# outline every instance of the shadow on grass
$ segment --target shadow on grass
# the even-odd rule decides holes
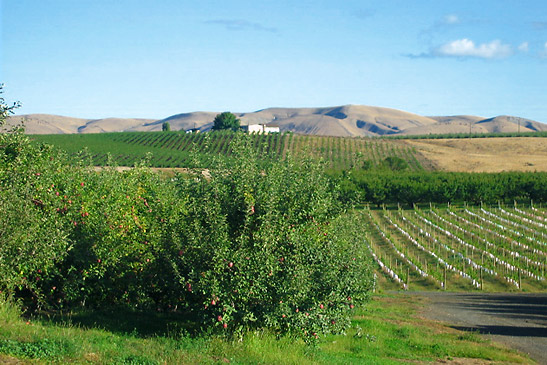
[[[108,331],[115,334],[128,335],[143,338],[161,336],[196,336],[201,333],[199,323],[195,318],[188,314],[184,313],[169,313],[149,311],[134,311],[126,309],[117,309],[95,310],[88,309],[73,312],[69,314],[51,313],[42,313],[38,315],[39,319],[59,325],[70,325],[88,329],[99,329]]]

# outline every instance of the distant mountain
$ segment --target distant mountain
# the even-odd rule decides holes
[[[402,132],[404,134],[413,134],[417,135],[426,134],[459,133],[487,133],[510,132],[526,132],[543,131],[547,130],[547,125],[542,123],[522,118],[510,116],[499,116],[492,118],[486,118],[475,116],[459,115],[455,116],[429,117],[436,120],[436,124],[429,126],[422,126],[414,128],[409,128]]]
[[[234,113],[241,121],[242,125],[253,124],[274,124],[279,126],[281,131],[290,131],[303,134],[341,136],[371,136],[401,134],[422,134],[465,133],[508,132],[547,131],[547,124],[512,116],[499,116],[492,118],[465,115],[447,116],[423,116],[394,109],[360,105],[341,106],[317,108],[270,108],[248,113]],[[210,130],[217,112],[194,112],[174,115],[161,120],[110,118],[93,120],[41,114],[13,116],[8,119],[8,124],[15,124],[24,119],[27,133],[32,134],[80,133],[94,133],[124,131],[161,131],[163,122],[169,122],[172,130],[185,130],[196,128],[202,131]]]

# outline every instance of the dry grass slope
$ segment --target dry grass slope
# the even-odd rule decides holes
[[[446,171],[473,172],[529,171],[547,171],[547,138],[512,137],[510,138],[488,138],[405,140],[404,143],[412,146],[438,169]]]

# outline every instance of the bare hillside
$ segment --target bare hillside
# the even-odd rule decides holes
[[[155,120],[149,119],[108,118],[100,119],[86,119],[44,114],[29,114],[31,115],[10,116],[7,120],[7,126],[13,126],[23,124],[27,134],[61,134],[84,133],[92,133],[115,132],[133,129],[137,126],[142,126]]]
[[[465,115],[428,117],[394,109],[360,105],[339,106],[318,108],[270,108],[248,113],[234,113],[241,121],[242,125],[255,124],[279,125],[281,131],[290,131],[303,134],[338,136],[369,136],[405,134],[481,133],[494,132],[514,132],[543,131],[547,130],[547,125],[531,120],[510,116],[499,116],[492,118]],[[124,131],[161,131],[163,122],[169,122],[172,130],[187,130],[195,128],[204,131],[211,129],[214,119],[218,112],[193,112],[177,114],[160,120],[123,118],[108,118],[95,120],[40,114],[10,117],[7,124],[15,124],[24,119],[28,134],[75,133],[94,133]]]
[[[281,131],[291,131],[296,133],[320,135],[343,136],[371,136],[397,133],[409,127],[435,124],[436,120],[414,114],[393,109],[358,105],[347,105],[343,106],[320,108],[269,108],[250,113],[234,113],[241,121],[242,125],[255,124],[274,124],[279,125]],[[211,128],[214,117],[217,113],[196,112],[180,114],[158,121],[149,126],[150,130],[159,130],[162,123],[168,121],[173,129],[181,129],[198,128],[203,131]]]
[[[409,128],[403,131],[402,134],[423,135],[432,134],[455,133],[499,133],[506,132],[510,133],[519,132],[530,132],[547,130],[547,125],[542,123],[522,118],[511,116],[499,116],[492,118],[486,118],[475,116],[443,116],[441,117],[429,117],[437,121],[435,124],[431,125]]]
[[[12,126],[24,124],[27,133],[32,134],[63,134],[78,133],[78,129],[83,125],[89,121],[84,119],[61,116],[44,114],[33,114],[31,115],[12,116],[7,118],[7,125]]]

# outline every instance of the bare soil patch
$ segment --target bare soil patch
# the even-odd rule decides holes
[[[514,171],[547,171],[547,138],[537,137],[510,137],[506,138],[481,138],[404,140],[406,144],[412,146],[428,160],[432,162],[433,166],[437,169],[445,171],[466,172],[491,172]]]

